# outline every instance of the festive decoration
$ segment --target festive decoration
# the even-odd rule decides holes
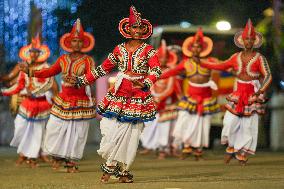
[[[54,10],[58,9],[63,10],[69,10],[71,14],[75,13],[77,11],[77,7],[82,3],[82,0],[19,0],[15,1],[7,0],[0,0],[0,44],[4,44],[6,54],[5,55],[5,62],[11,63],[12,62],[16,62],[21,59],[14,54],[18,54],[19,49],[23,46],[29,43],[28,38],[28,26],[31,21],[30,19],[31,7],[32,2],[37,8],[41,9],[42,23],[42,36],[43,42],[47,44],[52,52],[58,52],[59,47],[58,44],[59,33],[58,32],[58,20],[54,14]]]

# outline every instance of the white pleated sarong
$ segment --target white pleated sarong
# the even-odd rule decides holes
[[[120,122],[113,118],[114,119],[104,118],[100,121],[100,126],[102,137],[100,145],[100,149],[96,152],[109,162],[117,161],[126,164],[126,169],[128,169],[133,162],[135,158],[138,146],[141,133],[145,123],[139,123],[135,124],[124,122]]]
[[[258,114],[254,114],[250,116],[242,117],[237,116],[228,111],[226,111],[223,122],[224,127],[223,127],[222,131],[221,140],[222,144],[228,144],[229,147],[233,147],[236,153],[237,152],[241,150],[251,154],[254,154],[256,149],[257,144],[258,130]]]
[[[54,116],[55,115],[50,115],[50,118],[47,123],[44,144],[44,151],[53,156],[58,157],[75,160],[78,160],[82,158],[85,145],[87,140],[89,125],[89,121],[87,120],[78,121],[70,120],[63,120]]]
[[[175,139],[175,141],[181,141],[186,145],[193,146],[191,147],[197,148],[208,147],[209,143],[210,123],[211,116],[209,115],[201,116],[197,114],[190,114],[186,111],[181,110],[178,112],[178,116],[173,133],[173,135]]]
[[[10,145],[14,147],[18,147],[17,152],[22,154],[26,157],[31,158],[36,158],[40,155],[39,154],[41,148],[44,131],[46,122],[45,120],[41,121],[29,121],[25,119],[19,115],[17,115],[15,121],[15,129],[13,138],[10,144]]]
[[[152,122],[148,122],[144,125],[146,125],[142,133],[140,139],[144,148],[149,149],[156,150],[156,149],[168,147],[169,143],[170,131],[172,121],[158,122],[159,116],[157,113],[156,119]],[[148,125],[146,124],[150,123],[152,124]]]

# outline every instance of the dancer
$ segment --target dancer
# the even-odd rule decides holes
[[[20,69],[20,64],[16,64],[13,68],[9,73],[4,75],[0,77],[0,82],[4,82],[5,86],[10,88],[11,87],[17,84],[19,74],[21,70]],[[12,115],[16,115],[18,112],[19,107],[21,103],[25,97],[25,95],[21,95],[21,93],[17,94],[11,95],[10,103],[10,107],[9,107],[12,114]],[[58,86],[56,80],[54,80],[52,87],[52,91],[53,95],[56,95],[58,92]],[[36,59],[35,61],[37,61]]]
[[[166,155],[171,154],[170,133],[177,117],[176,103],[181,93],[181,89],[180,84],[175,77],[171,77],[166,79],[160,79],[155,83],[151,89],[151,93],[157,106],[158,113],[155,120],[145,127],[141,136],[141,141],[144,148],[139,154],[146,154],[150,152],[150,150],[158,150],[159,152],[158,159],[165,159]],[[161,64],[162,73],[163,72],[171,68],[175,67],[178,59],[177,55],[173,52],[167,49],[165,40],[162,40],[161,45],[157,52],[158,57]]]
[[[197,161],[201,158],[203,151],[203,147],[208,147],[209,143],[210,122],[211,114],[219,112],[219,106],[216,97],[212,96],[212,89],[216,90],[217,88],[216,84],[210,79],[211,74],[210,70],[200,65],[200,61],[205,59],[205,57],[212,51],[213,43],[209,37],[204,36],[201,27],[194,36],[189,37],[183,42],[182,51],[185,57],[179,65],[175,68],[162,74],[161,78],[166,78],[185,72],[186,77],[189,81],[189,85],[186,96],[184,96],[178,104],[179,111],[178,116],[174,130],[173,135],[175,138],[175,143],[183,142],[184,146],[181,159],[185,158],[194,151],[195,157]]]
[[[155,119],[156,109],[154,102],[149,89],[161,74],[160,66],[156,52],[152,47],[144,42],[152,33],[152,26],[149,21],[145,19],[141,19],[140,15],[133,6],[130,6],[130,17],[122,19],[119,24],[119,31],[128,41],[117,46],[104,62],[90,73],[78,78],[78,85],[82,86],[93,82],[100,77],[108,73],[117,66],[119,72],[116,78],[115,86],[109,90],[105,97],[98,105],[98,111],[103,117],[100,123],[101,132],[103,136],[98,153],[107,161],[100,166],[104,174],[101,178],[101,182],[108,182],[111,175],[117,176],[120,182],[127,183],[133,182],[133,175],[128,171],[135,158],[140,136],[145,122]],[[118,166],[118,162],[123,164],[122,169]]]
[[[259,48],[262,43],[262,35],[255,30],[250,19],[249,19],[243,31],[236,33],[234,39],[235,43],[239,48],[243,48],[244,50],[236,53],[231,56],[231,58],[221,63],[216,61],[208,62],[202,62],[202,66],[212,69],[225,70],[232,68],[237,78],[237,85],[236,90],[227,97],[228,102],[226,105],[227,110],[225,114],[223,122],[224,126],[222,131],[221,142],[228,145],[224,159],[225,163],[229,163],[232,158],[234,157],[239,160],[241,165],[246,165],[248,158],[248,154],[255,154],[257,144],[258,128],[258,124],[259,114],[264,114],[264,93],[268,88],[272,80],[272,78],[268,63],[264,56],[254,50],[254,48]]]
[[[17,152],[20,155],[16,163],[18,165],[22,164],[27,158],[30,163],[30,167],[34,168],[38,165],[36,160],[39,156],[45,129],[45,126],[48,119],[51,106],[50,93],[49,91],[52,87],[54,80],[53,78],[41,79],[43,78],[32,78],[23,72],[19,72],[19,75],[15,84],[11,87],[7,89],[1,89],[2,95],[7,96],[17,94],[21,94],[26,98],[21,102],[15,121],[15,127],[14,136],[10,144],[11,146],[18,147]],[[45,45],[41,45],[38,34],[37,37],[32,39],[32,44],[22,47],[19,52],[19,55],[22,60],[27,63],[30,70],[44,69],[49,67],[46,61],[50,54],[50,49]]]
[[[84,31],[79,19],[78,18],[73,27],[71,32],[63,35],[60,40],[60,44],[63,49],[70,53],[60,56],[54,64],[49,68],[35,71],[33,70],[27,70],[25,65],[22,69],[29,73],[30,77],[47,78],[62,73],[62,91],[54,98],[50,116],[46,128],[46,134],[44,142],[44,150],[53,157],[54,161],[53,168],[58,169],[61,163],[65,161],[67,172],[78,172],[78,166],[76,162],[82,158],[87,138],[89,126],[89,120],[95,117],[95,107],[94,100],[90,93],[90,86],[83,87],[79,89],[72,86],[70,79],[71,77],[80,76],[91,72],[95,64],[92,58],[84,53],[91,50],[94,46],[94,39],[91,34]]]

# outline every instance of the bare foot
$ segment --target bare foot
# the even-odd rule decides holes
[[[21,155],[19,155],[19,157],[16,161],[16,166],[20,166],[23,162],[25,162],[27,158],[25,156]]]
[[[143,149],[143,150],[139,152],[139,154],[144,155],[146,155],[150,153],[152,151],[149,149],[145,149],[147,148]]]
[[[233,160],[233,155],[231,154],[225,154],[224,157],[224,162],[225,164],[229,164],[231,160],[232,158]]]

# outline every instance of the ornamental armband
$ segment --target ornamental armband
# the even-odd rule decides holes
[[[85,75],[77,77],[76,78],[76,85],[75,83],[76,88],[79,88],[83,86],[86,86],[88,83],[86,79]]]

